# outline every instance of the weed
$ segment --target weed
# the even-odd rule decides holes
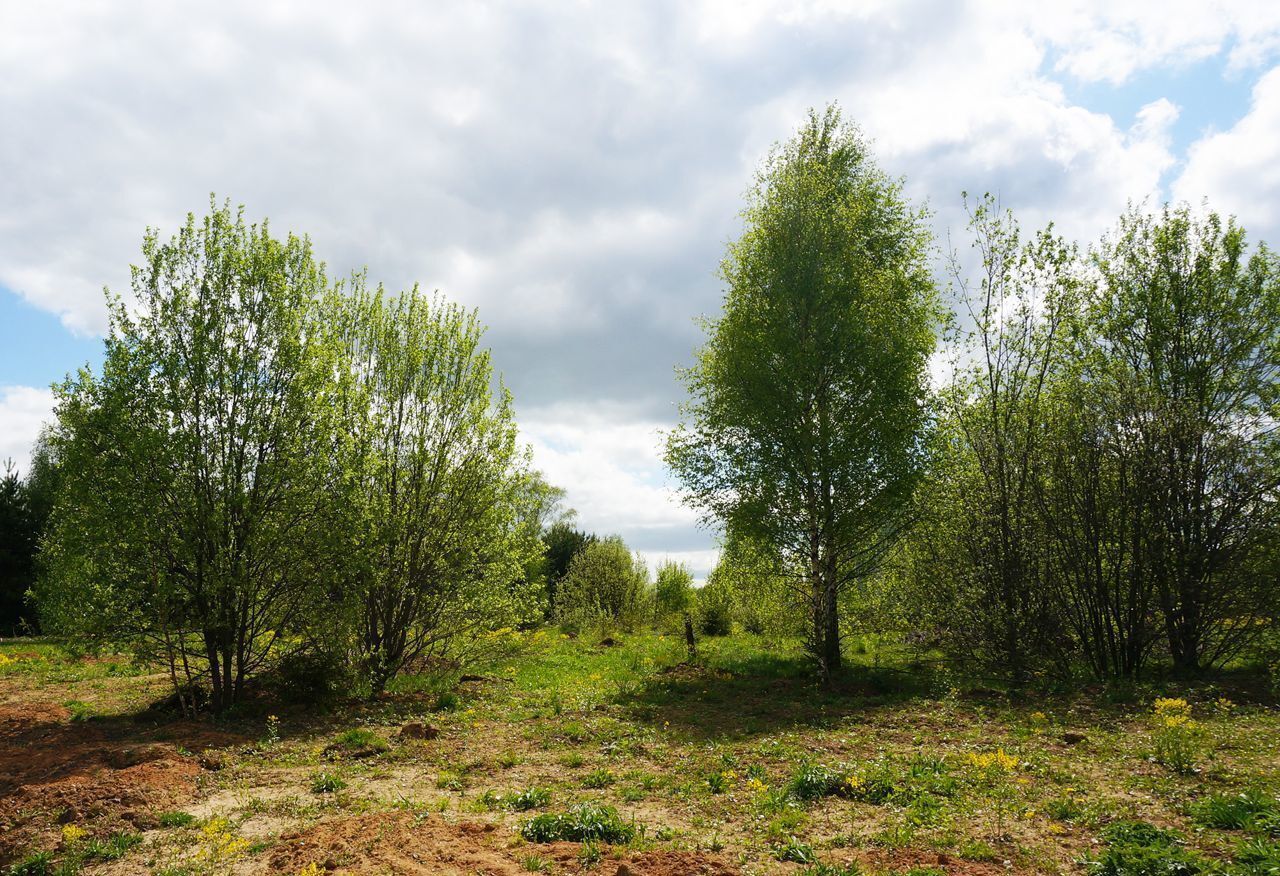
[[[338,776],[329,772],[320,772],[313,777],[311,784],[311,792],[318,794],[329,794],[336,793],[346,788],[347,786],[346,782]]]
[[[612,785],[615,781],[615,777],[613,773],[607,769],[603,768],[599,768],[587,774],[584,778],[582,783],[585,788],[592,789],[601,789]]]
[[[776,859],[780,861],[808,865],[818,863],[812,847],[792,836],[785,842],[775,846],[773,852]]]
[[[589,869],[600,863],[603,859],[603,855],[596,840],[588,840],[583,843],[578,852],[577,857],[579,865],[582,869]]]
[[[1195,822],[1204,826],[1227,830],[1258,830],[1280,833],[1280,802],[1277,798],[1250,791],[1234,795],[1215,795],[1196,802],[1189,809],[1189,813]]]
[[[613,807],[590,804],[580,804],[563,813],[548,813],[534,817],[521,826],[520,833],[527,840],[533,842],[553,842],[559,840],[583,842],[590,840],[618,843],[629,842],[636,834],[636,825],[625,822]]]
[[[531,872],[548,872],[552,866],[552,862],[537,855],[526,855],[521,860],[521,865],[524,870]]]
[[[161,813],[158,817],[158,822],[161,827],[172,828],[180,828],[192,825],[196,820],[195,816],[185,812],[178,811]]]

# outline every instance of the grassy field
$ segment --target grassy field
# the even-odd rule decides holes
[[[796,648],[746,635],[704,640],[694,664],[677,637],[635,633],[608,643],[544,630],[495,636],[494,657],[476,676],[408,677],[377,701],[285,702],[262,696],[225,721],[183,721],[150,705],[168,693],[164,676],[139,670],[125,657],[72,658],[54,643],[11,641],[0,646],[0,850],[14,873],[517,872],[696,873],[1277,873],[1280,864],[1280,713],[1242,676],[1204,684],[1014,696],[951,675],[899,649],[868,641],[852,649],[853,667],[828,691],[811,683]]]

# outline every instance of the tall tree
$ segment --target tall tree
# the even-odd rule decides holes
[[[1243,229],[1211,212],[1199,218],[1187,206],[1167,207],[1154,216],[1131,209],[1093,254],[1099,280],[1089,301],[1092,355],[1086,360],[1086,378],[1095,384],[1122,443],[1118,445],[1132,474],[1143,552],[1155,584],[1170,654],[1177,670],[1191,673],[1231,656],[1256,636],[1275,607],[1274,570],[1258,558],[1274,556],[1280,476],[1280,434],[1276,429],[1280,383],[1280,260],[1264,243],[1249,251]]]
[[[131,283],[136,306],[109,297],[111,323],[101,375],[84,371],[58,388],[58,427],[52,439],[62,477],[41,607],[61,629],[130,640],[167,659],[175,685],[207,680],[216,711],[239,700],[247,682],[296,628],[327,539],[324,515],[326,465],[333,438],[328,390],[333,356],[309,321],[327,280],[306,239],[273,237],[266,224],[248,226],[241,213],[215,203],[202,221],[192,216],[168,242],[149,230]]]
[[[822,676],[828,678],[841,666],[838,602],[842,591],[871,572],[899,530],[905,506],[922,470],[921,434],[925,426],[926,366],[935,343],[936,294],[927,265],[928,234],[923,215],[904,200],[900,186],[876,167],[861,136],[833,108],[813,113],[795,138],[775,150],[760,173],[745,213],[746,231],[729,249],[721,271],[728,288],[722,316],[706,324],[710,337],[683,378],[690,393],[682,425],[669,435],[665,459],[687,488],[687,501],[733,530],[777,547],[786,569],[800,569],[808,594],[808,646]]]
[[[370,292],[359,277],[350,295],[332,295],[329,324],[345,326],[343,343],[350,370],[346,384],[343,423],[346,490],[341,497],[350,514],[346,527],[353,548],[347,594],[355,601],[356,645],[365,678],[376,693],[410,661],[447,652],[461,637],[513,623],[536,611],[527,570],[541,555],[540,529],[563,495],[527,469],[526,454],[518,443],[510,396],[503,387],[493,396],[490,354],[480,346],[482,330],[475,313],[413,290],[391,299],[379,288]]]
[[[926,592],[941,615],[937,625],[954,651],[1022,683],[1038,661],[1060,644],[1048,583],[1037,490],[1049,388],[1064,356],[1064,324],[1073,304],[1073,249],[1048,229],[1024,241],[1018,223],[988,195],[972,208],[970,222],[977,265],[971,273],[957,255],[951,258],[952,289],[961,309],[964,328],[957,340],[953,382],[939,394],[942,419],[937,437],[931,481],[920,497],[926,522],[919,537],[926,546]]]

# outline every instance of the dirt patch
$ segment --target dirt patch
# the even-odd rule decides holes
[[[66,708],[50,705],[0,706],[0,865],[34,848],[49,848],[56,843],[61,824],[75,823],[97,833],[145,828],[152,822],[155,812],[181,804],[195,795],[195,778],[201,769],[195,758],[179,753],[178,746],[195,752],[233,738],[198,724],[176,723],[149,730],[126,720],[70,722]]]
[[[1003,876],[1010,871],[999,862],[982,862],[965,860],[949,854],[906,849],[874,851],[860,862],[865,866],[869,864],[872,869],[897,872],[904,872],[916,868],[935,868],[953,876]]]
[[[323,822],[307,830],[284,836],[260,872],[297,873],[310,865],[341,874],[435,874],[459,876],[483,873],[493,876],[517,876],[528,872],[521,862],[533,855],[556,864],[559,872],[578,872],[579,843],[514,844],[512,834],[492,824],[469,822],[453,824],[436,815],[423,816],[402,812],[389,815],[382,813]],[[715,856],[692,852],[654,851],[632,853],[616,848],[605,853],[605,859],[592,871],[605,876],[739,876],[740,871]]]

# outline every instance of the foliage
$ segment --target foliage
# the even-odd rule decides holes
[[[718,577],[713,573],[705,585],[697,590],[695,602],[697,627],[703,635],[720,636],[728,635],[732,630],[732,620],[734,604],[734,594],[723,577]]]
[[[381,288],[370,290],[358,275],[348,291],[331,293],[326,303],[326,324],[336,332],[345,368],[339,382],[340,437],[335,476],[338,503],[344,512],[345,561],[339,581],[352,627],[349,638],[370,689],[378,693],[405,665],[428,656],[443,656],[467,638],[529,618],[541,581],[535,570],[543,548],[539,540],[542,522],[557,502],[555,491],[530,472],[518,442],[509,394],[503,388],[493,398],[490,355],[480,347],[481,329],[475,314],[413,289],[390,299]]]
[[[838,601],[843,590],[872,571],[897,534],[906,503],[922,469],[921,445],[927,360],[933,349],[936,308],[926,260],[928,236],[922,215],[908,207],[897,185],[875,167],[864,142],[834,108],[813,113],[796,138],[776,150],[761,172],[745,214],[746,232],[731,246],[721,269],[728,289],[722,316],[707,324],[708,340],[683,378],[690,394],[682,425],[668,436],[665,460],[685,485],[689,502],[729,528],[776,548],[787,567],[803,571],[811,655],[824,678],[840,668]]]
[[[683,613],[689,610],[693,601],[693,576],[684,564],[668,560],[660,564],[657,571],[654,595],[656,614],[659,620],[671,615]]]
[[[109,301],[111,320],[101,375],[84,370],[58,387],[57,427],[50,440],[59,463],[61,484],[46,546],[46,574],[38,588],[42,613],[56,629],[88,639],[131,642],[141,653],[163,659],[177,688],[201,678],[211,686],[214,709],[224,709],[242,697],[246,681],[284,647],[300,625],[316,579],[324,580],[328,544],[325,461],[331,448],[329,375],[334,353],[308,324],[327,281],[305,238],[274,239],[266,225],[248,226],[241,214],[215,203],[203,221],[193,217],[166,243],[150,230],[143,243],[143,264],[133,270],[134,309],[117,297]]]
[[[561,623],[577,626],[603,619],[629,626],[638,622],[645,616],[648,582],[648,569],[638,556],[633,556],[620,537],[613,536],[587,543],[574,557],[558,589],[557,616]]]
[[[629,842],[636,834],[635,824],[624,821],[613,807],[584,803],[575,806],[563,813],[545,813],[523,823],[520,828],[521,836],[528,841],[543,843],[559,841],[624,843]]]

